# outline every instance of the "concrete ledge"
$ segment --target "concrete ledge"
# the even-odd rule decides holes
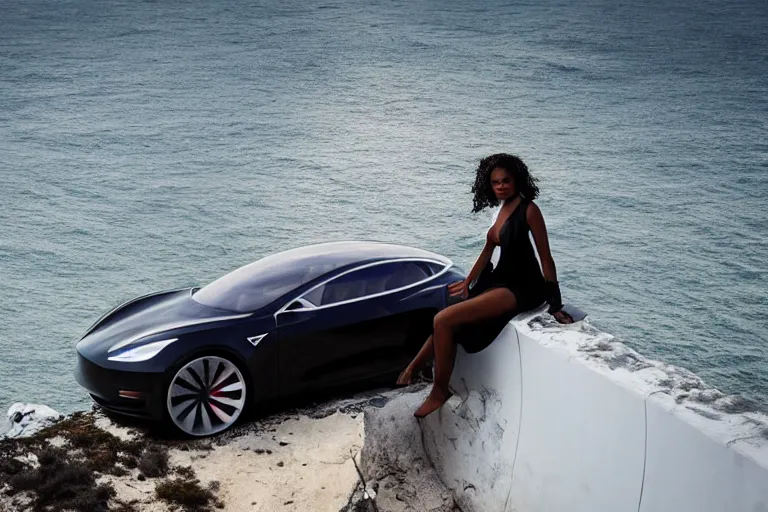
[[[689,371],[645,358],[584,321],[565,328],[540,311],[516,317],[487,350],[470,356],[459,349],[452,385],[456,394],[445,407],[422,422],[425,448],[436,470],[465,512],[475,511],[604,512],[768,512],[768,416],[746,409],[744,402],[710,387]]]

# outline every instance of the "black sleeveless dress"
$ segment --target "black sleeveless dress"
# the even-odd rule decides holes
[[[526,213],[530,202],[523,199],[502,225],[499,235],[500,247],[500,258],[495,268],[490,261],[469,291],[469,298],[475,297],[493,288],[506,287],[515,294],[518,308],[500,317],[463,325],[454,332],[454,340],[469,353],[476,353],[489,346],[512,318],[521,312],[535,308],[547,301],[547,288],[529,236],[530,230],[526,217]]]

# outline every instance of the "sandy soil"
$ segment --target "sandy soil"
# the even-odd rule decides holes
[[[181,441],[155,438],[139,428],[118,423],[98,412],[77,413],[28,438],[0,441],[0,510],[11,512],[32,510],[35,500],[47,499],[38,491],[43,485],[84,496],[67,502],[69,510],[119,510],[123,512],[209,511],[290,512],[411,512],[455,510],[453,499],[437,478],[422,450],[420,425],[411,415],[427,390],[418,385],[407,389],[372,392],[271,416],[237,426],[229,432],[208,439]],[[166,501],[161,500],[159,488],[177,484],[191,486],[166,492]],[[200,505],[185,500],[191,496],[204,496]],[[39,482],[30,487],[19,484],[19,474],[23,481]],[[87,489],[102,488],[102,492],[85,496]],[[42,508],[62,509],[60,501]],[[114,490],[112,498],[104,496],[104,489]],[[59,475],[66,473],[71,477],[62,479]],[[93,482],[82,487],[84,481]]]
[[[288,419],[272,428],[262,431],[254,431],[229,441],[224,446],[216,446],[210,451],[171,451],[171,464],[192,467],[203,484],[219,481],[219,498],[224,502],[226,510],[234,512],[247,511],[257,512],[286,511],[339,511],[344,507],[358,482],[358,477],[352,457],[358,455],[363,445],[363,427],[362,414],[352,415],[337,412],[327,417],[316,419],[303,415]]]
[[[412,414],[428,390],[422,384],[403,389],[365,393],[259,419],[212,438],[182,441],[156,438],[139,427],[118,422],[96,411],[74,414],[26,438],[0,440],[0,510],[11,512],[38,509],[91,511],[108,509],[124,512],[208,511],[291,512],[447,512],[456,510],[453,498],[433,472],[422,446],[420,426]]]

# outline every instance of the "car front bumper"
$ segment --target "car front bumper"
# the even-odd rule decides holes
[[[121,414],[161,421],[165,415],[165,375],[161,373],[149,373],[124,371],[104,368],[87,359],[78,352],[78,359],[75,374],[76,381],[89,392],[94,401],[106,410]],[[131,394],[140,394],[140,398],[127,398],[119,395],[121,391]]]

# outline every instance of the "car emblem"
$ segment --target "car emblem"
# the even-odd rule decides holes
[[[262,334],[257,336],[251,337],[247,337],[247,339],[255,348],[268,334],[267,332],[266,334]]]

